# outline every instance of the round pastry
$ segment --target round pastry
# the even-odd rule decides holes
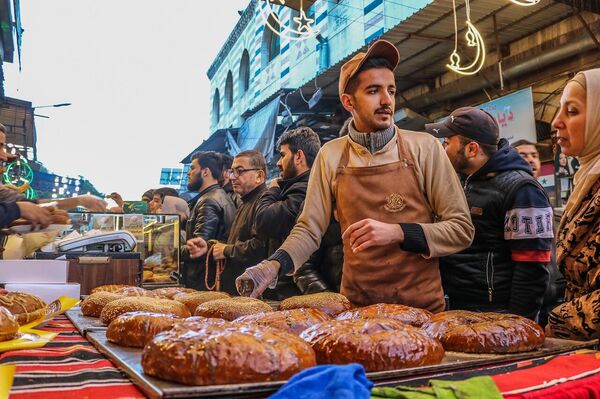
[[[109,341],[123,346],[136,347],[142,347],[160,332],[167,330],[173,327],[175,322],[183,320],[179,317],[171,314],[164,314],[148,312],[129,312],[120,315],[110,322],[106,332],[106,336]]]
[[[194,314],[196,316],[201,316],[211,318],[221,318],[230,321],[234,320],[239,317],[252,314],[267,312],[271,312],[272,308],[266,303],[257,299],[246,297],[233,297],[229,298],[226,298],[208,301],[201,304],[195,309]]]
[[[104,307],[109,303],[115,300],[122,298],[122,296],[113,292],[105,291],[98,291],[86,297],[81,303],[80,307],[83,315],[90,317],[99,317]]]
[[[363,365],[368,372],[390,370],[436,364],[440,363],[444,355],[444,349],[439,341],[428,336],[424,331],[398,321],[389,319],[353,319],[349,320],[334,320],[322,323],[309,328],[299,335],[311,344],[316,354],[317,362],[321,364],[345,364],[357,362]]]
[[[0,306],[4,307],[16,317],[18,324],[23,325],[29,323],[43,317],[46,311],[46,303],[38,296],[22,292],[7,292],[0,295]]]
[[[5,341],[10,340],[14,338],[18,335],[19,324],[16,318],[9,310],[4,307],[0,306],[0,341]]]
[[[399,304],[391,304],[379,303],[343,312],[335,318],[339,320],[354,319],[369,319],[376,318],[393,319],[417,327],[419,327],[430,319],[433,315],[432,313],[426,310],[407,306]]]
[[[294,309],[248,315],[237,318],[234,322],[249,323],[272,327],[298,335],[303,331],[314,325],[322,322],[332,320],[329,316],[323,312],[317,309],[305,308]]]
[[[229,298],[231,296],[227,293],[218,291],[198,291],[191,293],[180,293],[175,295],[173,299],[182,303],[186,305],[192,314],[200,304],[210,301],[214,300],[219,299]]]
[[[346,297],[338,293],[326,292],[290,297],[282,301],[279,306],[279,310],[285,310],[301,308],[314,308],[322,311],[332,317],[335,317],[336,315],[352,308],[351,304]]]
[[[103,291],[106,292],[114,292],[120,289],[127,287],[132,287],[134,286],[119,284],[111,284],[107,285],[104,285],[98,286],[94,288],[90,291],[90,294],[94,294],[94,293]]]
[[[168,287],[166,288],[161,288],[151,291],[155,294],[160,297],[161,297],[169,299],[173,299],[176,295],[183,293],[194,293],[199,291],[190,288],[178,287]]]
[[[114,293],[123,296],[151,297],[155,298],[159,296],[152,291],[139,287],[132,286],[130,287],[124,287],[114,291]]]
[[[139,311],[144,311],[157,313],[170,314],[182,317],[186,317],[190,316],[190,312],[188,311],[187,307],[179,302],[171,300],[165,299],[145,297],[125,297],[113,301],[107,304],[102,311],[100,317],[101,321],[106,325],[123,313]]]
[[[433,316],[431,320],[423,325],[423,329],[432,337],[439,339],[446,350],[473,353],[514,353],[530,351],[542,346],[545,340],[544,330],[537,324],[526,318],[517,315],[494,313],[489,312],[484,313],[457,310],[438,313]]]
[[[190,385],[211,385],[234,384],[286,380],[299,371],[316,364],[314,353],[308,344],[296,336],[283,331],[262,326],[238,325],[231,323],[224,323],[220,325],[207,325],[203,328],[195,330],[187,329],[180,323],[177,327],[156,335],[145,347],[142,354],[142,366],[145,373],[151,376]]]

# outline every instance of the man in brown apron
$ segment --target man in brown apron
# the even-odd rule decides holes
[[[440,143],[427,135],[398,129],[393,123],[396,90],[393,71],[399,62],[399,54],[394,44],[379,39],[366,53],[359,53],[341,68],[339,87],[341,103],[354,116],[348,126],[349,134],[326,144],[317,155],[310,177],[304,209],[291,233],[277,252],[266,261],[248,269],[237,280],[238,291],[243,295],[259,296],[281,273],[290,273],[303,264],[317,248],[334,208],[343,231],[344,259],[341,293],[357,306],[377,303],[400,303],[439,312],[445,308],[437,258],[457,252],[469,246],[474,234],[463,191]]]

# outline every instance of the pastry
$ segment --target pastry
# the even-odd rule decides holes
[[[219,299],[229,298],[231,296],[228,293],[216,291],[197,291],[192,293],[180,293],[175,295],[173,299],[178,301],[186,305],[190,311],[190,312],[194,313],[197,307],[201,304],[212,300]]]
[[[335,317],[336,315],[352,308],[352,306],[346,297],[338,293],[326,292],[290,297],[282,301],[279,306],[279,310],[286,310],[300,308],[317,308],[330,316]]]
[[[389,304],[379,303],[346,311],[336,316],[336,319],[340,320],[351,319],[365,319],[376,318],[393,319],[417,327],[419,327],[432,318],[433,314],[427,310],[407,306],[399,304]]]
[[[211,318],[220,318],[231,321],[241,316],[252,314],[272,311],[272,307],[260,300],[247,297],[231,297],[209,301],[201,304],[195,309],[194,314],[196,316],[201,316]]]
[[[115,300],[122,298],[122,296],[113,292],[105,291],[98,291],[86,297],[81,303],[80,307],[83,315],[90,317],[99,317],[104,307],[107,304]]]
[[[317,309],[305,308],[294,309],[248,315],[237,318],[234,322],[245,323],[252,323],[275,328],[283,330],[293,334],[298,335],[307,328],[322,322],[332,320],[329,316],[323,312]]]
[[[191,315],[187,307],[179,302],[166,299],[146,297],[124,297],[108,303],[101,312],[100,318],[102,322],[107,325],[118,316],[124,313],[138,311],[144,311],[157,313],[170,314],[182,317],[187,317]]]

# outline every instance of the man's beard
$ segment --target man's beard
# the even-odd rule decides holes
[[[283,179],[286,180],[297,176],[297,170],[296,165],[292,162],[290,161],[286,168],[283,169],[281,174]]]
[[[203,179],[201,176],[197,176],[194,180],[188,182],[188,183],[187,187],[189,191],[199,191],[203,184]]]
[[[458,173],[466,174],[466,170],[468,169],[469,163],[468,159],[464,154],[465,147],[462,147],[454,156],[453,162],[452,162],[455,169]]]

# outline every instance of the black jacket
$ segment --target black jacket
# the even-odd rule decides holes
[[[441,259],[440,268],[444,289],[449,298],[450,309],[509,312],[534,319],[539,312],[548,282],[548,272],[546,265],[550,258],[553,234],[552,229],[552,210],[545,192],[533,177],[529,166],[503,138],[498,150],[483,167],[471,176],[462,178],[465,192],[475,230],[475,236],[471,247],[458,253]]]
[[[258,235],[254,226],[254,222],[256,218],[256,209],[259,197],[266,190],[266,186],[263,184],[241,198],[242,204],[238,209],[227,240],[227,245],[224,251],[224,255],[226,260],[225,269],[221,277],[221,290],[229,293],[233,295],[239,295],[235,286],[235,279],[243,273],[247,267],[256,265],[267,257],[267,244],[264,238]]]
[[[230,198],[220,186],[216,184],[207,188],[199,193],[198,198],[192,210],[186,226],[186,236],[188,239],[197,237],[201,237],[205,240],[215,240],[224,241],[227,237],[236,212],[235,207]],[[184,266],[184,281],[186,286],[197,289],[206,290],[204,282],[205,262],[205,256],[198,259],[190,259],[186,246],[182,246],[181,255]]]

